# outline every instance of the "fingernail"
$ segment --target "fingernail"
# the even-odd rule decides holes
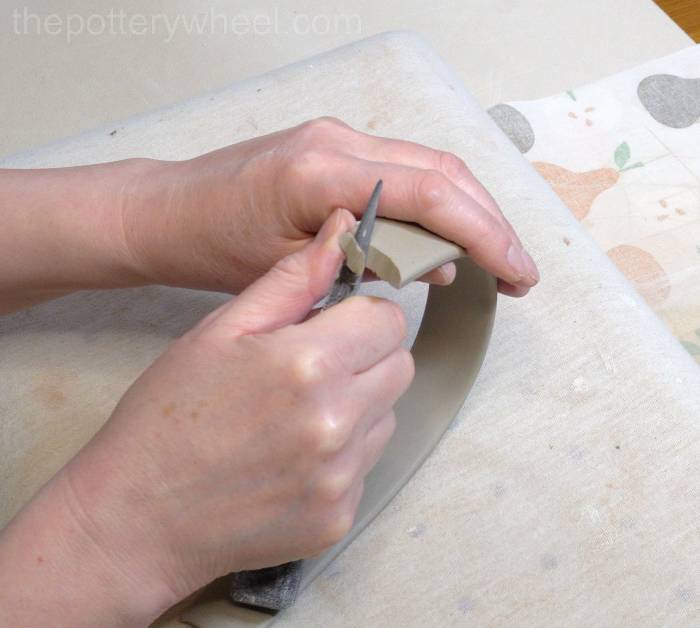
[[[522,252],[524,261],[525,269],[527,274],[535,283],[539,282],[540,278],[539,272],[536,265],[534,261],[527,251],[523,250]]]
[[[507,252],[507,261],[516,276],[513,280],[515,283],[519,283],[526,276],[525,262],[520,250],[515,244],[511,244]]]

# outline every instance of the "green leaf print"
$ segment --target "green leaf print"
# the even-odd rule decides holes
[[[645,163],[639,162],[637,162],[633,164],[620,169],[620,172],[622,172],[630,170],[636,168],[643,167]]]
[[[681,343],[683,346],[691,355],[696,356],[700,355],[700,345],[690,342],[681,340]]]
[[[620,170],[624,168],[625,164],[629,161],[631,154],[629,146],[627,142],[623,142],[623,143],[619,145],[615,151],[614,155],[614,159],[617,166]]]

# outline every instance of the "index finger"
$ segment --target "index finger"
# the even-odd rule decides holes
[[[401,308],[394,302],[376,297],[362,296],[353,296],[307,320],[298,327],[314,341],[320,343],[349,373],[354,374],[366,371],[395,351],[406,337],[407,325]]]
[[[347,208],[360,216],[368,195],[377,179],[383,179],[384,185],[378,213],[387,217],[420,224],[427,229],[463,247],[476,263],[503,281],[524,288],[532,287],[539,281],[539,274],[532,259],[506,225],[439,171],[416,168],[400,164],[369,161],[344,155],[333,155],[326,158],[322,174],[306,192],[312,192],[306,200],[319,209],[328,203]]]

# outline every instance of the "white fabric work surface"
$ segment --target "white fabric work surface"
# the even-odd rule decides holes
[[[501,299],[495,332],[484,369],[458,420],[427,463],[382,514],[276,623],[282,626],[622,626],[688,626],[700,622],[700,596],[697,463],[700,458],[700,378],[696,365],[537,175],[427,45],[407,34],[388,34],[310,60],[166,111],[124,123],[114,138],[106,129],[11,160],[2,165],[24,167],[83,163],[135,155],[180,159],[324,114],[337,115],[357,128],[425,143],[460,154],[493,193],[539,262],[543,280],[526,300]],[[9,511],[104,420],[118,397],[168,340],[221,300],[219,296],[156,287],[108,294],[76,295],[0,321],[0,402],[3,407],[2,477],[16,480],[2,485],[2,506]]]
[[[484,107],[505,100],[542,97],[607,75],[686,47],[693,42],[650,0],[381,0],[113,0],[108,2],[33,0],[0,0],[0,111],[3,117],[0,157],[126,117],[173,103],[379,32],[396,29],[415,29],[432,42]],[[45,28],[43,20],[52,14],[54,27]],[[12,11],[19,10],[17,25]]]

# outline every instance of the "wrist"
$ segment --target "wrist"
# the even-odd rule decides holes
[[[104,243],[104,263],[111,267],[109,273],[113,280],[113,285],[106,287],[131,287],[157,283],[145,258],[135,246],[131,239],[129,218],[131,209],[136,206],[145,213],[155,201],[153,191],[159,187],[158,183],[161,179],[170,162],[143,158],[134,158],[90,168],[105,168],[104,173],[94,172],[92,180],[101,190],[99,203],[100,209],[96,217],[96,228],[102,230],[106,239]],[[150,228],[157,228],[156,224],[144,224],[144,231]]]
[[[4,196],[0,201],[0,213],[4,227],[0,235],[0,261],[3,271],[0,277],[1,308],[8,310],[78,290],[125,287],[145,284],[147,280],[128,248],[122,221],[124,199],[133,182],[156,163],[149,160],[127,160],[119,162],[89,166],[36,170],[0,170],[0,181]]]
[[[0,624],[17,625],[45,625],[49,620],[56,625],[77,626],[147,626],[176,601],[167,588],[142,569],[138,561],[130,562],[127,557],[138,556],[139,548],[126,548],[129,541],[128,529],[107,543],[102,532],[93,529],[82,514],[63,471],[60,471],[10,523],[0,537]]]
[[[223,185],[222,180],[230,184],[231,173],[224,173],[204,155],[190,160],[159,162],[134,179],[125,197],[122,215],[125,244],[138,271],[149,283],[235,293],[250,283],[244,257],[240,252],[246,248],[240,240],[240,221],[236,215],[239,206],[232,185]]]

